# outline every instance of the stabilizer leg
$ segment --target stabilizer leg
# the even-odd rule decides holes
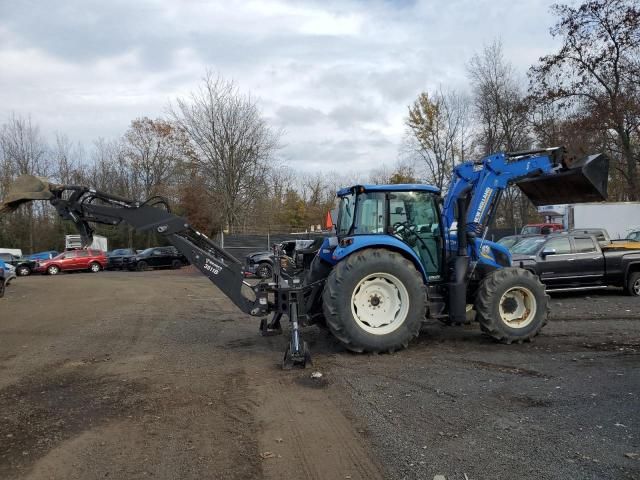
[[[291,325],[291,337],[283,358],[283,369],[290,369],[296,366],[303,368],[311,364],[311,355],[308,347],[305,341],[302,340],[299,329],[298,316],[297,312],[298,308],[297,302],[295,300],[290,303],[289,313]]]

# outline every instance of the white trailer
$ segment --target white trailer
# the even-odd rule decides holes
[[[565,225],[569,228],[602,228],[607,230],[611,239],[613,240],[626,238],[629,233],[636,230],[640,230],[640,202],[604,202],[600,203],[591,203],[568,205],[565,218],[566,222]]]
[[[65,248],[66,250],[82,248],[82,243],[80,235],[65,235]],[[106,237],[97,235],[94,235],[92,244],[88,247],[90,248],[103,251],[105,252],[108,251],[108,242]]]
[[[5,253],[10,254],[17,257],[22,257],[22,250],[20,249],[14,249],[4,248],[0,248],[0,253]]]

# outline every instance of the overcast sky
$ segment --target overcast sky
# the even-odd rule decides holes
[[[298,170],[366,171],[376,166],[395,163],[404,131],[403,120],[409,105],[421,90],[439,88],[466,89],[466,62],[484,45],[500,37],[506,56],[524,76],[529,65],[556,45],[547,32],[554,21],[549,12],[550,1],[540,0],[320,1],[119,1],[59,0],[46,2],[0,0],[0,124],[12,113],[30,115],[49,139],[57,131],[86,144],[99,136],[110,138],[122,135],[134,117],[165,115],[169,101],[196,88],[208,68],[236,81],[244,92],[251,92],[272,124],[285,130],[280,156]]]

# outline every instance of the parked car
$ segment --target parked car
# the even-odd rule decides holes
[[[261,278],[270,278],[273,274],[273,267],[274,263],[273,256],[273,251],[260,251],[251,254],[246,257],[245,266],[245,276],[255,276]],[[279,243],[283,251],[288,257],[294,258],[296,251],[310,246],[315,240],[290,240]]]
[[[564,230],[563,224],[557,223],[540,223],[538,224],[528,224],[523,227],[520,233],[523,235],[541,234],[545,235],[556,232]]]
[[[9,253],[0,253],[0,257],[6,264],[14,266],[16,275],[21,276],[26,276],[31,274],[34,270],[36,266],[36,262],[28,259],[15,256]]]
[[[628,241],[640,242],[640,230],[630,232],[626,238]]]
[[[555,234],[544,237],[540,236],[524,240],[512,248],[512,265],[527,269],[536,274],[547,287],[548,291],[579,290],[614,286],[623,287],[626,293],[633,296],[640,296],[640,249],[618,248],[607,248],[604,252],[594,235],[578,234]]]
[[[124,248],[122,249],[116,249],[112,251],[107,253],[107,261],[108,259],[107,268],[110,269],[125,269],[124,258],[129,258],[136,255],[136,250],[129,248]]]
[[[67,251],[60,254],[52,259],[39,261],[37,263],[36,271],[45,274],[54,275],[58,274],[62,271],[68,271],[87,270],[95,273],[107,267],[107,258],[105,252],[99,250],[89,249],[78,249],[80,250]]]
[[[537,236],[537,235],[528,234],[524,235],[520,234],[518,235],[512,235],[504,237],[497,241],[497,243],[503,246],[508,249],[510,249],[515,245],[527,238],[531,238]]]
[[[168,267],[176,269],[188,264],[188,260],[174,246],[168,247],[155,247],[149,248],[133,256],[123,258],[123,265],[130,270],[146,270],[150,268],[159,268]]]
[[[5,263],[5,285],[9,285],[11,281],[17,278],[16,272],[16,268],[14,266]]]
[[[6,278],[8,274],[7,273],[6,265],[0,258],[0,297],[1,299],[4,295],[6,286]]]
[[[24,258],[26,258],[30,260],[46,260],[51,259],[59,255],[59,253],[60,252],[51,250],[52,251],[47,251],[39,252],[29,255],[28,255]]]

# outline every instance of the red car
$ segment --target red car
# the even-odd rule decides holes
[[[92,272],[98,272],[106,267],[107,263],[107,257],[105,252],[98,250],[88,249],[78,250],[66,251],[51,259],[39,261],[36,267],[36,271],[44,274],[55,275],[62,271],[85,270]]]

